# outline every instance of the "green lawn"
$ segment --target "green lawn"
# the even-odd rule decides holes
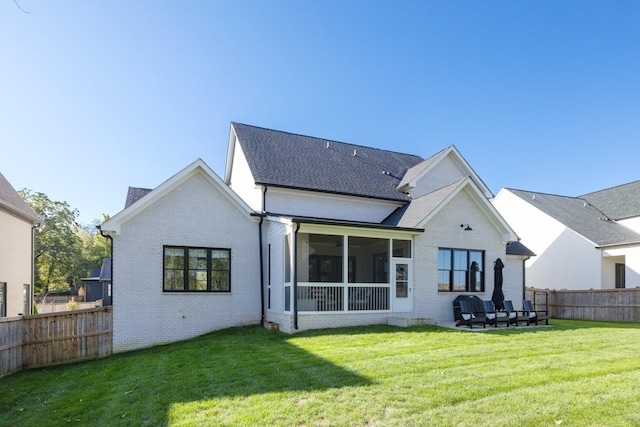
[[[175,425],[394,426],[428,425],[461,426],[604,426],[640,425],[640,324],[603,323],[553,320],[548,327],[498,329],[479,332],[432,327],[400,328],[377,326],[307,332],[291,336],[258,328],[229,329],[180,343],[117,355],[111,358],[20,373],[0,379],[0,426],[82,425],[107,426]]]

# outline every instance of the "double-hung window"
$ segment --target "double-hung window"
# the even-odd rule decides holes
[[[231,249],[165,246],[163,256],[163,270],[164,274],[163,285],[163,290],[169,292],[173,291],[190,292],[230,292],[230,284]]]
[[[438,291],[443,292],[484,292],[484,251],[461,249],[440,248],[438,254]]]

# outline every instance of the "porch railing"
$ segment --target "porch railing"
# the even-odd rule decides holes
[[[298,311],[318,312],[335,311],[384,311],[390,309],[390,286],[359,286],[327,285],[307,285],[299,284],[297,293]]]

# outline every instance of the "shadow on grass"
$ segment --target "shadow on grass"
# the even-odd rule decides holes
[[[259,326],[215,332],[186,341],[119,354],[105,359],[71,365],[22,372],[0,380],[0,411],[9,425],[28,425],[32,422],[41,425],[58,425],[76,421],[86,425],[167,425],[170,421],[170,407],[191,403],[206,402],[213,399],[234,400],[256,395],[272,393],[301,392],[370,385],[368,379],[315,355],[288,342],[289,335],[267,331]]]

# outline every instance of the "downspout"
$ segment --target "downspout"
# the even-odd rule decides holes
[[[297,267],[297,244],[298,232],[300,228],[300,222],[296,222],[296,228],[294,233],[293,246],[293,263],[292,263],[294,271],[293,290],[293,301],[294,323],[294,329],[297,330],[298,328],[298,318],[297,295],[298,276]]]
[[[528,256],[523,258],[523,262],[522,279],[523,286],[522,293],[522,299],[525,300],[526,298],[526,264],[525,266],[526,261],[530,259],[530,257]]]
[[[259,229],[259,247],[260,269],[260,283],[261,305],[261,324],[264,325],[266,320],[265,313],[265,294],[264,271],[264,262],[263,239],[262,226],[266,212],[265,208],[266,204],[266,198],[267,186],[263,186],[262,207],[262,212],[260,216]]]
[[[261,305],[261,324],[264,325],[265,323],[265,307],[264,284],[264,268],[263,251],[263,247],[262,226],[264,218],[264,214],[262,214],[258,225],[259,231],[259,246],[260,268],[260,283]]]
[[[35,229],[40,227],[41,224],[36,224],[31,227],[31,291],[29,308],[29,312],[24,314],[33,314],[33,308],[35,301],[34,302],[35,288],[35,253],[34,255],[35,247]]]
[[[113,266],[114,262],[113,251],[113,237],[108,234],[104,234],[102,230],[100,225],[96,226],[96,227],[99,231],[101,235],[105,238],[110,241],[110,260],[111,258],[110,267],[110,273],[111,279],[110,283],[111,291],[111,306],[113,306],[114,296],[114,289]]]

